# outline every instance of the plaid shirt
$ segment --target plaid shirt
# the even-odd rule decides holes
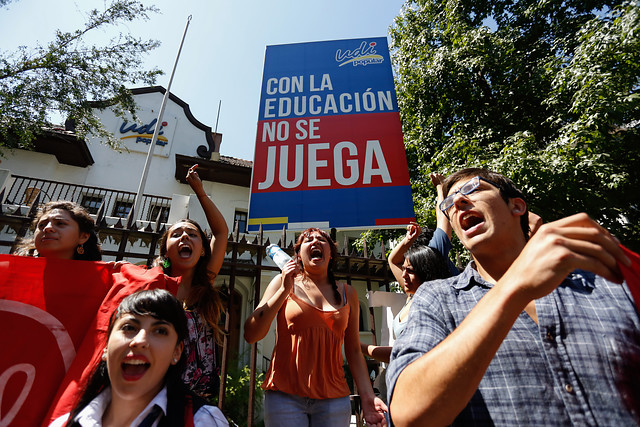
[[[639,407],[640,365],[640,321],[626,284],[621,286],[584,271],[575,271],[552,293],[536,301],[538,325],[524,311],[516,321],[492,361],[471,400],[455,420],[454,425],[600,425],[619,426],[636,425],[632,411]],[[406,366],[434,347],[452,332],[493,285],[481,278],[471,264],[458,276],[421,285],[414,297],[406,328],[394,345],[387,376],[389,402],[399,375]],[[624,403],[621,390],[635,389],[635,402]]]

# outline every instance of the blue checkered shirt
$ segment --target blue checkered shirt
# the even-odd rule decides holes
[[[640,321],[626,284],[621,286],[584,271],[575,271],[552,293],[535,301],[539,324],[535,323],[525,312],[521,313],[490,364],[478,388],[464,410],[458,416],[453,425],[535,425],[620,426],[637,425],[639,401],[637,394],[640,382]],[[492,285],[481,278],[471,263],[459,276],[427,283],[419,287],[414,297],[406,328],[394,345],[387,375],[389,402],[399,375],[406,366],[434,347],[453,331],[482,297],[491,289]],[[636,394],[629,396],[627,392],[635,388]]]

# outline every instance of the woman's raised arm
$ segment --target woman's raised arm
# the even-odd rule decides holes
[[[223,263],[226,250],[229,231],[223,216],[214,203],[207,195],[204,190],[202,181],[195,170],[199,166],[195,164],[187,172],[186,180],[194,191],[201,205],[212,233],[210,245],[211,247],[211,257],[207,267],[210,272],[217,275],[221,268]]]

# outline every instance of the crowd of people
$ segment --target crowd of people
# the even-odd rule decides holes
[[[430,177],[437,191],[436,230],[424,230],[416,223],[408,224],[406,234],[387,256],[390,270],[408,298],[393,320],[394,346],[368,346],[359,341],[359,299],[354,287],[336,280],[334,270],[339,250],[327,232],[313,227],[302,232],[295,243],[294,256],[268,284],[257,307],[244,324],[244,339],[252,344],[265,338],[275,319],[276,342],[263,385],[265,426],[349,426],[352,412],[343,359],[343,353],[358,391],[366,426],[445,425],[635,425],[640,423],[640,317],[621,268],[631,264],[617,240],[584,213],[545,224],[529,210],[523,194],[510,179],[492,171],[471,168],[447,176],[434,174]],[[228,426],[223,413],[211,403],[220,389],[216,344],[221,343],[221,298],[213,283],[223,264],[229,230],[220,211],[206,194],[194,164],[185,177],[202,205],[212,235],[209,239],[199,224],[186,218],[170,226],[160,240],[160,254],[155,263],[163,274],[180,282],[175,295],[161,289],[135,291],[121,300],[109,320],[100,358],[67,414],[57,414],[51,426],[177,426]],[[33,238],[22,242],[15,255],[100,262],[101,252],[92,217],[74,202],[60,201],[45,204],[33,221]],[[365,356],[387,363],[387,396],[377,396],[369,378]],[[450,255],[452,231],[472,258],[464,270],[455,266]]]

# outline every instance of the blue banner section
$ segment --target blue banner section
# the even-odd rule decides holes
[[[398,111],[394,83],[392,75],[386,38],[359,39],[272,46],[267,46],[262,86],[262,95],[258,120],[267,120],[300,117],[339,115]]]
[[[391,187],[338,189],[308,191],[253,194],[251,200],[251,209],[260,212],[263,218],[262,226],[264,231],[282,230],[283,226],[294,229],[299,229],[298,224],[317,224],[327,228],[361,228],[364,223],[370,226],[382,226],[394,224],[405,224],[414,218],[409,217],[397,218],[398,212],[405,212],[413,216],[413,206],[410,186]],[[248,231],[258,231],[259,224],[249,224]],[[287,207],[286,212],[288,216],[282,218],[283,206]]]

